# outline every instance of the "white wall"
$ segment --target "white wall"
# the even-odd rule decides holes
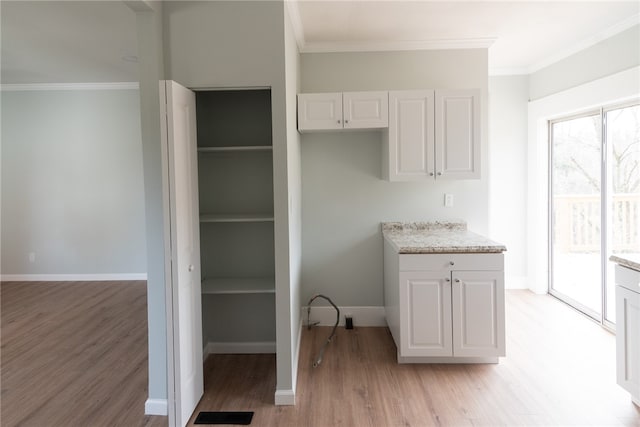
[[[489,237],[506,245],[508,249],[505,258],[505,284],[507,288],[527,288],[526,229],[527,211],[526,207],[527,151],[527,117],[529,82],[528,75],[514,76],[489,77]]]
[[[168,200],[168,165],[166,149],[162,144],[160,121],[160,104],[159,81],[163,79],[162,22],[162,2],[139,2],[133,1],[128,3],[136,12],[136,20],[138,35],[138,53],[139,59],[141,120],[146,220],[147,264],[148,277],[147,283],[148,352],[148,399],[145,405],[145,414],[168,415],[168,389],[174,385],[167,383],[167,350],[166,281],[170,276],[169,262],[170,256],[170,248],[167,240],[169,235]]]
[[[480,88],[482,92],[482,179],[441,182],[388,182],[381,179],[382,168],[381,131],[367,131],[302,134],[302,242],[302,263],[303,303],[316,293],[326,294],[339,306],[383,306],[382,242],[380,221],[412,221],[436,218],[461,218],[467,221],[470,229],[482,233],[488,232],[488,191],[487,100],[488,86],[486,49],[472,50],[302,54],[302,91],[306,93],[364,90],[459,88]],[[443,208],[444,192],[455,194],[455,207]]]
[[[14,279],[99,278],[137,277],[144,279],[146,271],[146,251],[139,96],[137,90],[49,90],[43,91],[3,91],[2,98],[2,274],[5,279],[12,275]],[[30,262],[29,253],[35,253],[35,262]]]
[[[278,358],[282,358],[285,352],[290,359],[287,363],[291,366],[291,390],[294,396],[296,389],[301,326],[300,312],[301,302],[301,270],[302,245],[301,169],[300,135],[297,131],[297,109],[296,96],[299,91],[300,81],[300,59],[288,9],[285,8],[285,57],[286,103],[287,163],[289,226],[289,284],[288,295],[282,301],[288,304],[287,310],[282,313],[278,311],[279,316],[284,315],[288,318],[280,322],[289,325],[290,339],[279,340],[277,344],[284,347],[278,353]],[[281,390],[285,390],[281,397],[276,398],[279,403],[294,403],[293,399],[288,398],[283,382],[279,382]],[[288,366],[283,362],[281,366]]]
[[[640,65],[640,24],[633,27],[542,69],[530,75],[530,83],[529,96],[531,100],[536,100],[552,94],[590,82]]]

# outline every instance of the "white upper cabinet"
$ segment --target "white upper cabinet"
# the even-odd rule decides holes
[[[388,148],[383,155],[389,156],[384,161],[384,166],[387,170],[389,180],[398,181],[422,180],[430,176],[434,176],[434,162],[433,158],[434,148],[434,90],[421,90],[419,91],[395,91],[389,92],[389,115]]]
[[[435,90],[435,161],[436,175],[440,178],[465,179],[480,178],[480,90]]]
[[[344,128],[354,129],[377,128],[386,128],[388,125],[388,92],[345,92],[343,95]]]
[[[309,131],[351,129],[361,129],[384,128],[388,126],[388,92],[384,91],[376,92],[356,92],[334,93],[298,94],[298,131]]]
[[[446,179],[471,179],[480,177],[480,90],[414,90],[410,91],[389,91],[389,128],[385,142],[386,146],[383,155],[383,168],[387,179],[391,181],[404,181]]]
[[[307,130],[324,130],[343,129],[343,112],[342,93],[322,93],[318,94],[298,94],[298,128],[300,131]]]

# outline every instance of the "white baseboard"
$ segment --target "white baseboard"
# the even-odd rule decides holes
[[[506,276],[505,279],[505,289],[529,289],[527,277],[525,276]]]
[[[168,416],[168,404],[166,399],[156,399],[148,398],[145,403],[145,415],[153,415]]]
[[[0,281],[82,281],[130,281],[147,280],[147,273],[124,273],[122,274],[5,274],[0,276]]]
[[[275,405],[282,406],[291,406],[295,405],[295,392],[292,390],[276,390],[275,395]]]
[[[272,354],[276,353],[276,342],[208,342],[203,351],[203,359],[206,359],[207,356],[211,354]]]
[[[387,327],[384,306],[346,306],[344,307],[339,307],[340,313],[339,326],[344,326],[345,322],[345,315],[352,315],[354,327]],[[330,306],[311,306],[311,312],[310,319],[311,323],[319,322],[318,326],[334,326],[336,318],[336,313],[334,308]],[[306,326],[307,320],[307,307],[302,307],[302,321]]]

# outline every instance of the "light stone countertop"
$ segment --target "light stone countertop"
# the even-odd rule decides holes
[[[413,222],[388,222],[382,223],[383,235],[400,254],[458,253],[500,253],[507,250],[505,246],[475,233],[468,231],[464,221],[450,221]]]
[[[617,255],[611,255],[609,260],[618,264],[640,272],[640,256],[637,254],[619,254]]]

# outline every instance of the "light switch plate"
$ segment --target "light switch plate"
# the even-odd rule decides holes
[[[453,194],[446,194],[445,192],[444,199],[444,206],[447,207],[453,207],[454,203],[454,198]]]

